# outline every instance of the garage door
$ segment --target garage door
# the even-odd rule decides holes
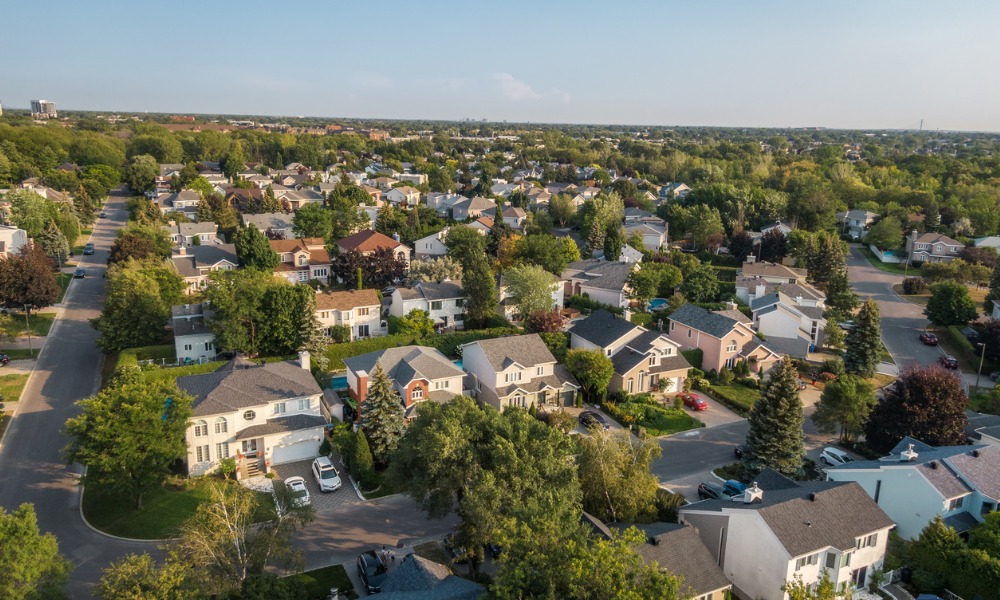
[[[315,440],[312,435],[302,439],[303,436],[297,436],[298,440],[276,440],[274,444],[270,444],[271,452],[271,460],[272,464],[278,464],[309,459],[316,457],[318,453],[320,442]],[[322,431],[317,428],[316,435],[322,439]]]

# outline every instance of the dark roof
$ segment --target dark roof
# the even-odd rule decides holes
[[[603,289],[619,291],[623,290],[629,275],[633,269],[635,265],[614,261],[594,260],[579,261],[569,264],[562,275],[563,280],[571,278],[581,280],[583,285]],[[571,276],[567,272],[579,271]]]
[[[507,368],[515,362],[526,367],[532,367],[540,364],[557,362],[555,358],[539,335],[539,333],[526,335],[502,337],[477,341],[470,344],[479,345],[495,371],[500,372]]]
[[[436,348],[410,345],[382,350],[344,359],[345,365],[354,372],[364,371],[371,374],[378,363],[391,379],[401,384],[405,384],[416,379],[434,380],[448,377],[463,376],[464,372],[451,362]]]
[[[452,574],[448,567],[414,554],[404,556],[400,565],[388,574],[381,586],[380,598],[415,600],[475,600],[485,594],[485,589],[481,585]]]
[[[189,335],[200,335],[212,332],[206,323],[204,318],[200,317],[191,317],[193,318],[178,319],[174,321],[173,328],[174,338]]]
[[[943,521],[945,525],[952,528],[958,533],[963,533],[969,531],[980,523],[969,513],[964,511],[955,514],[944,519]]]
[[[666,335],[658,331],[646,331],[635,338],[626,343],[625,347],[614,355],[612,359],[616,373],[624,374],[630,371],[647,358],[649,352],[653,350],[652,342]],[[663,373],[678,370],[686,370],[691,368],[690,364],[679,352],[672,356],[661,356],[658,365],[649,369],[649,373]]]
[[[639,327],[602,309],[598,309],[586,318],[575,322],[569,332],[591,343],[604,348],[631,332]]]
[[[636,526],[649,536],[647,541],[633,548],[648,562],[655,562],[663,569],[682,578],[682,597],[698,597],[719,590],[729,588],[731,584],[718,564],[704,544],[695,528],[687,525],[660,523]]]
[[[252,425],[238,432],[234,438],[238,440],[245,439],[278,433],[288,432],[325,426],[327,423],[325,418],[319,415],[297,414],[285,417],[273,418],[260,425]]]
[[[584,511],[581,516],[581,523],[588,526],[595,534],[610,540],[614,537],[613,533],[602,520]]]
[[[460,282],[449,281],[447,282],[421,282],[410,288],[397,288],[403,300],[409,300],[422,298],[430,301],[463,298],[464,292]]]
[[[271,401],[316,395],[323,393],[311,373],[296,362],[289,361],[275,362],[261,365],[236,357],[212,373],[178,377],[176,381],[178,388],[194,397],[192,408],[195,416],[213,415],[266,404]]]
[[[738,500],[706,500],[681,509],[686,510],[713,511],[756,510],[792,557],[801,556],[828,547],[846,550],[856,548],[856,538],[893,526],[893,522],[857,482],[814,481],[794,482],[766,469],[756,480],[763,492],[761,500],[748,504]]]
[[[671,321],[688,326],[720,339],[730,332],[737,324],[736,320],[727,316],[712,312],[692,304],[684,304],[672,313],[669,318]]]
[[[183,277],[194,277],[200,275],[198,268],[212,266],[224,260],[238,266],[238,261],[234,244],[205,244],[205,245],[185,247],[185,255],[173,254],[171,258],[176,267],[179,274]]]

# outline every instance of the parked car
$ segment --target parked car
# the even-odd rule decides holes
[[[959,366],[957,359],[949,355],[942,355],[939,359],[939,363],[943,366],[948,369],[957,370]]]
[[[685,406],[693,410],[698,411],[706,410],[708,406],[707,402],[702,398],[696,394],[691,392],[682,392],[679,396],[682,400]]]
[[[99,214],[99,218],[106,218],[106,212],[102,211]]]
[[[0,352],[0,366],[4,366],[8,364],[10,360],[9,356],[5,353]]]
[[[374,551],[369,550],[364,552],[358,556],[357,563],[357,568],[358,574],[364,583],[369,594],[382,592],[380,587],[387,575],[387,570],[384,564]]]
[[[484,545],[484,550],[487,556],[488,556],[495,560],[501,556],[502,552],[502,547],[492,543],[488,543]]]
[[[457,544],[455,538],[454,534],[447,534],[443,540],[445,548],[451,558],[453,563],[458,564],[463,564],[467,562],[470,554],[467,549]]]
[[[294,506],[301,507],[310,505],[311,502],[309,493],[306,487],[304,478],[300,476],[295,476],[285,479],[284,483],[289,493],[290,499]]]
[[[744,493],[747,487],[747,485],[737,480],[730,479],[723,482],[723,488],[729,495],[734,496],[740,495]]]
[[[854,461],[854,459],[844,451],[833,447],[825,447],[821,453],[820,460],[824,464],[833,466],[845,464]]]
[[[74,272],[73,278],[84,278],[86,274],[86,272],[84,268],[77,268]]]
[[[697,491],[699,499],[729,499],[732,495],[723,485],[716,482],[706,481],[699,484]]]
[[[609,425],[604,416],[599,413],[592,411],[583,411],[578,418],[580,424],[587,428],[596,425],[600,425],[605,429],[609,429]]]
[[[322,492],[331,492],[337,490],[342,486],[342,481],[338,472],[329,458],[324,455],[315,459],[312,464],[312,471],[317,484]]]
[[[961,330],[961,332],[970,342],[974,343],[978,341],[979,337],[979,332],[975,329],[971,327],[966,327]]]
[[[746,448],[745,444],[738,444],[733,450],[735,457],[742,458],[746,452]]]
[[[853,320],[846,320],[848,321],[841,322],[839,325],[841,329],[843,329],[847,331],[852,330],[855,326],[855,324]]]
[[[93,255],[94,253],[94,244],[90,242],[88,242],[85,246],[83,252],[84,255]]]
[[[932,333],[926,332],[922,332],[919,337],[920,341],[926,345],[934,346],[938,345],[938,339],[936,335]]]

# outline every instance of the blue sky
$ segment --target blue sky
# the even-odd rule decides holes
[[[345,2],[119,1],[74,2],[53,0],[44,15],[30,2],[7,2],[0,13],[6,26],[0,39],[0,100],[5,106],[27,107],[31,98],[46,98],[66,109],[440,119],[483,118],[498,121],[797,127],[915,128],[923,118],[925,128],[1000,131],[1000,2],[924,1],[650,1],[498,2],[489,0]]]

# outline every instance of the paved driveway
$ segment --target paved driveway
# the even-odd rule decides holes
[[[310,495],[311,504],[317,513],[348,507],[361,502],[342,463],[337,459],[333,459],[334,464],[341,477],[343,484],[341,488],[332,492],[321,492],[311,470],[312,459],[288,463],[271,467],[276,474],[275,482],[282,481],[293,476],[302,476]]]
[[[695,391],[697,395],[706,400],[707,408],[702,411],[693,411],[685,406],[684,410],[704,423],[706,428],[729,424],[743,420],[743,418],[709,395],[700,391]]]

